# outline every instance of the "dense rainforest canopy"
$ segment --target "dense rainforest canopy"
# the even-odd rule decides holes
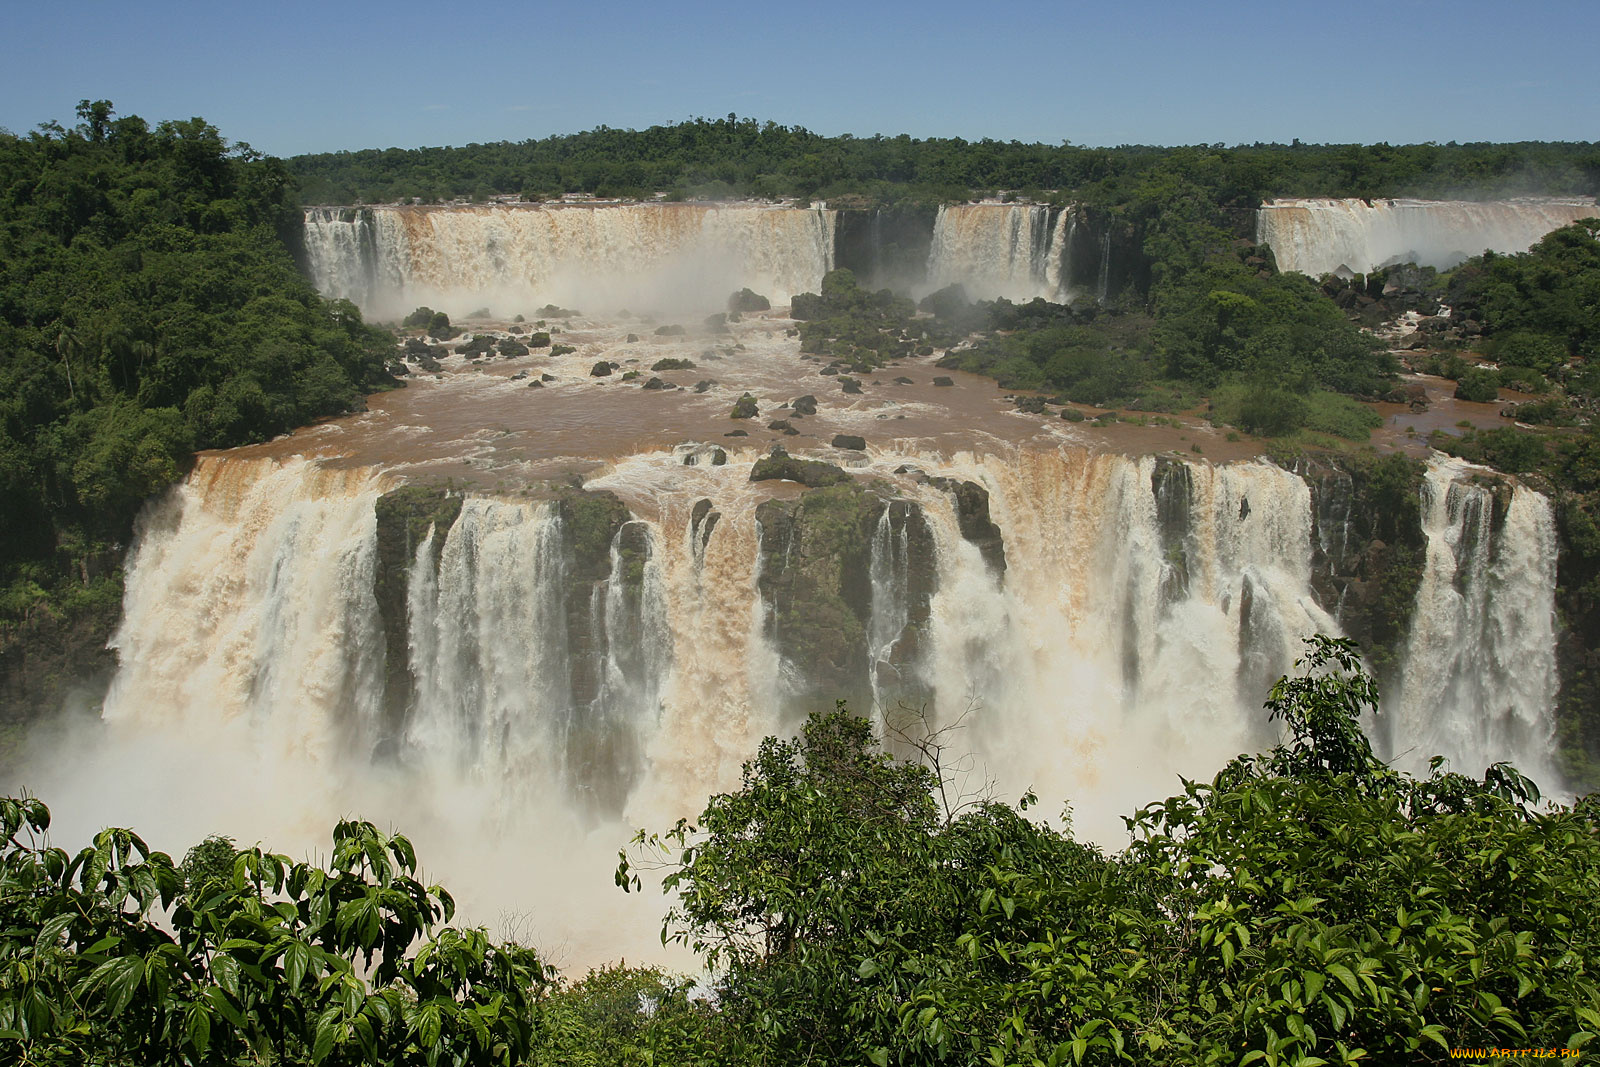
[[[1036,197],[1057,190],[1082,203],[1129,204],[1180,175],[1224,207],[1251,211],[1264,196],[1514,195],[1519,193],[1600,192],[1600,144],[1576,143],[1373,145],[1279,145],[1099,148],[948,138],[823,136],[810,131],[731,115],[635,130],[605,128],[536,140],[421,149],[376,149],[297,156],[287,162],[307,204],[346,204],[519,195],[535,198],[580,191],[605,196],[647,196],[663,189],[676,196],[773,196],[965,199],[975,191],[1008,189]]]
[[[385,385],[388,336],[365,326],[353,305],[324,301],[299,271],[292,252],[301,224],[293,183],[282,163],[228,142],[200,118],[149,125],[139,117],[116,117],[107,101],[84,102],[71,130],[50,122],[24,137],[0,132],[0,496],[0,622],[16,622],[47,601],[68,576],[66,597],[94,599],[95,578],[117,569],[138,505],[182,476],[195,450],[260,440],[359,405],[364,394]],[[121,587],[112,581],[94,606],[115,610]]]

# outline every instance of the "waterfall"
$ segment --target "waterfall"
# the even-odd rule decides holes
[[[529,774],[544,778],[564,773],[556,757],[568,710],[571,668],[563,607],[565,588],[560,525],[552,505],[468,498],[444,543],[435,580],[411,597],[411,647],[430,650],[432,657],[412,665],[418,688],[415,711],[405,734],[410,747],[426,759],[443,761],[455,772],[513,786]]]
[[[720,310],[729,293],[747,286],[784,305],[795,292],[816,291],[833,262],[835,212],[821,208],[794,209],[752,205],[631,204],[594,206],[387,207],[307,210],[303,236],[312,279],[323,295],[352,299],[370,319],[394,319],[423,304],[459,317],[485,307],[506,318],[552,303],[592,311],[630,309],[635,311]]]
[[[203,456],[185,483],[144,516],[126,566],[129,577],[121,623],[111,641],[123,664],[104,703],[104,718],[113,723],[162,723],[181,729],[195,716],[273,735],[273,747],[288,755],[364,747],[372,742],[381,703],[382,644],[373,592],[375,522],[373,508],[383,482],[370,471],[327,470],[308,461],[235,461]]]
[[[205,457],[187,481],[145,516],[128,562],[126,616],[115,640],[123,661],[105,709],[117,760],[151,746],[250,772],[227,779],[243,834],[312,833],[343,811],[382,811],[442,849],[445,866],[474,869],[509,850],[537,871],[546,854],[574,855],[570,876],[543,879],[536,906],[577,894],[563,928],[594,960],[615,957],[655,915],[614,928],[586,902],[629,828],[695,815],[709,792],[733,788],[761,736],[794,730],[818,670],[856,670],[881,722],[907,703],[935,727],[960,725],[947,741],[973,775],[956,789],[1067,798],[1085,835],[1113,844],[1126,811],[1277,737],[1260,708],[1268,686],[1301,653],[1303,636],[1340,628],[1313,588],[1313,558],[1342,552],[1347,508],[1319,503],[1301,476],[1262,461],[1218,466],[1180,459],[1099,455],[1066,448],[984,454],[870,453],[861,480],[807,500],[749,480],[755,451],[688,466],[670,449],[620,459],[588,482],[581,498],[614,518],[596,527],[570,495],[547,499],[467,493],[452,521],[421,522],[397,559],[400,609],[382,607],[373,589],[389,475],[311,463]],[[1423,490],[1428,554],[1405,653],[1405,690],[1385,709],[1393,750],[1415,763],[1438,751],[1472,774],[1500,758],[1550,782],[1555,546],[1550,504],[1531,489],[1476,485],[1472,467],[1435,462]],[[787,596],[837,612],[808,634],[815,656],[773,617]],[[182,784],[130,794],[153,812],[194,803]],[[979,536],[991,520],[1006,545],[1001,569]],[[385,712],[385,670],[411,690]],[[834,647],[849,632],[859,649]]]
[[[1491,762],[1509,759],[1538,782],[1553,783],[1549,751],[1554,731],[1552,713],[1557,685],[1554,596],[1556,549],[1555,521],[1547,498],[1523,487],[1493,489],[1470,480],[1475,468],[1454,459],[1433,462],[1423,487],[1423,522],[1428,541],[1423,575],[1416,599],[1397,714],[1392,725],[1392,746],[1400,761],[1417,769],[1435,754],[1448,757],[1454,770],[1479,776]]]
[[[1064,209],[1057,212],[1055,222],[1048,243],[1043,272],[1047,298],[1055,300],[1066,300],[1068,295],[1069,252],[1073,233],[1077,223],[1075,210]]]
[[[960,282],[974,298],[1004,297],[1020,302],[1039,297],[1054,300],[1062,299],[1063,281],[1061,264],[1065,248],[1066,226],[1062,221],[1067,212],[1057,212],[1053,225],[1050,208],[1037,205],[983,203],[941,206],[936,216],[927,272],[929,287],[936,289]]]
[[[1486,250],[1504,253],[1524,252],[1548,232],[1600,212],[1593,198],[1529,198],[1481,202],[1408,200],[1312,199],[1277,200],[1266,203],[1257,211],[1257,241],[1272,248],[1280,270],[1297,271],[1315,277],[1343,268],[1360,273],[1407,261],[1444,270]]]

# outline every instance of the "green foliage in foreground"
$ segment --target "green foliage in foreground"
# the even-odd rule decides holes
[[[1539,809],[1532,784],[1502,765],[1478,779],[1438,770],[1423,780],[1392,772],[1374,759],[1356,720],[1377,698],[1347,643],[1318,637],[1303,662],[1307,674],[1278,682],[1267,705],[1289,734],[1270,754],[1233,760],[1211,783],[1186,782],[1183,791],[1128,818],[1132,844],[1112,857],[996,802],[943,811],[929,799],[942,783],[925,767],[897,762],[877,749],[867,726],[843,713],[812,719],[798,742],[766,741],[738,793],[714,797],[696,828],[682,824],[658,842],[680,899],[666,929],[719,966],[718,1013],[704,1023],[700,1063],[1283,1064],[1445,1062],[1451,1046],[1583,1047],[1600,1027],[1600,828],[1594,803]]]
[[[23,1064],[157,1065],[263,1063],[485,1065],[522,1063],[532,1045],[534,1000],[547,975],[532,950],[491,942],[483,931],[447,927],[455,905],[446,891],[416,881],[416,857],[405,837],[384,835],[369,823],[342,822],[334,829],[332,854],[325,868],[252,849],[239,852],[217,837],[192,850],[182,869],[127,830],[106,830],[75,857],[42,842],[50,813],[37,799],[0,800],[0,1057]]]
[[[283,164],[227,142],[199,118],[151,126],[137,117],[113,118],[109,102],[83,102],[80,125],[70,130],[53,123],[23,137],[0,131],[0,497],[0,588],[11,587],[4,602],[8,618],[27,612],[70,572],[83,581],[125,542],[139,504],[183,475],[194,450],[257,441],[360,404],[362,393],[389,382],[383,368],[390,340],[365,326],[352,304],[325,301],[300,274],[284,238],[297,239],[300,221]]]
[[[914,763],[883,752],[868,724],[843,710],[811,717],[798,739],[766,739],[737,791],[713,797],[701,817],[622,855],[618,884],[638,889],[635,862],[661,866],[676,898],[662,934],[691,946],[711,968],[702,990],[651,969],[603,968],[574,983],[556,982],[531,951],[450,927],[451,897],[417,882],[410,844],[361,822],[340,822],[326,867],[207,839],[177,866],[126,830],[107,830],[75,858],[40,841],[49,814],[37,800],[0,800],[0,1057],[29,1065],[389,1064],[512,1065],[1046,1064],[1296,1065],[1448,1062],[1451,1047],[1586,1048],[1600,1031],[1600,819],[1593,797],[1570,807],[1541,803],[1535,786],[1503,763],[1475,778],[1435,768],[1423,779],[1394,772],[1375,759],[1359,723],[1378,702],[1349,642],[1315,637],[1297,675],[1279,680],[1265,702],[1286,740],[1129,816],[1130,845],[1114,856],[1085,844],[1007,804],[953,795],[944,735],[904,732]]]

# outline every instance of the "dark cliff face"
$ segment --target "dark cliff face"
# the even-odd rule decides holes
[[[1104,302],[1124,293],[1132,293],[1142,298],[1148,294],[1151,278],[1151,262],[1142,249],[1142,235],[1126,221],[1095,207],[1072,207],[1065,209],[1073,213],[1062,258],[1062,275],[1065,288],[1078,299],[1091,299]]]
[[[904,204],[868,209],[842,208],[838,211],[835,230],[835,266],[851,269],[865,289],[916,290],[927,282],[927,270],[938,209],[935,205]],[[1052,210],[1044,224],[1045,233],[1054,233],[1058,209],[1073,213],[1062,255],[1064,288],[1077,300],[1106,301],[1126,292],[1142,297],[1149,291],[1151,263],[1142,250],[1142,235],[1127,221],[1097,208],[1074,206]],[[1046,243],[1035,242],[1042,253]]]
[[[811,490],[796,500],[769,500],[757,507],[761,560],[758,586],[766,609],[767,633],[784,661],[785,714],[798,718],[813,710],[824,710],[840,698],[862,711],[871,706],[867,636],[871,613],[871,549],[873,532],[886,502],[852,482]]]
[[[863,287],[872,290],[883,288],[908,289],[918,287],[925,281],[937,207],[931,204],[903,204],[866,209],[843,208],[838,211],[835,227],[835,266],[851,269]]]
[[[1600,528],[1591,516],[1599,509],[1575,495],[1565,494],[1557,498],[1556,511],[1559,546],[1557,581],[1558,640],[1557,659],[1561,682],[1557,705],[1557,766],[1564,772],[1574,793],[1600,792]]]
[[[783,661],[785,714],[796,719],[843,698],[861,714],[870,710],[875,691],[882,699],[915,703],[919,697],[917,674],[925,653],[931,599],[937,587],[937,559],[932,532],[917,502],[883,498],[853,482],[812,490],[796,500],[769,500],[759,507],[761,565],[759,587],[767,615],[767,632]]]
[[[1383,457],[1351,461],[1329,457],[1306,457],[1294,467],[1311,488],[1313,516],[1313,589],[1322,608],[1336,618],[1346,635],[1359,643],[1384,689],[1395,691],[1416,594],[1422,575],[1427,544],[1421,522],[1420,494],[1425,466],[1398,453]]]

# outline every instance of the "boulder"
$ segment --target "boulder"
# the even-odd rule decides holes
[[[1007,566],[1002,532],[990,516],[988,491],[972,481],[959,481],[951,478],[939,477],[928,479],[928,483],[951,494],[955,501],[959,529],[964,539],[976,546],[991,570],[998,574],[1003,574]]]
[[[610,376],[617,368],[617,364],[602,360],[595,363],[590,370],[590,375],[596,377]]]
[[[753,482],[768,480],[789,480],[814,488],[841,484],[852,480],[850,475],[833,464],[791,457],[780,447],[775,446],[772,453],[758,460],[752,468],[749,480]]]
[[[807,394],[793,400],[790,405],[793,412],[798,415],[804,416],[815,415],[817,408],[817,401],[814,395]]]
[[[694,505],[691,512],[691,532],[701,551],[703,551],[721,517],[720,513],[714,510],[711,501],[703,498]]]
[[[864,438],[860,436],[839,434],[832,439],[831,445],[835,448],[855,450],[863,450],[867,447]]]
[[[749,313],[770,310],[771,303],[768,297],[756,293],[746,287],[731,295],[728,301],[728,308],[730,312],[739,313]]]

